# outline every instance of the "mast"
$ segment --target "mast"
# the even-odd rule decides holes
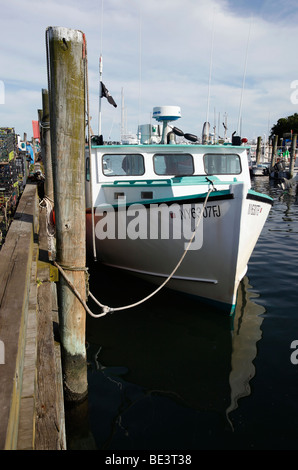
[[[224,141],[226,141],[227,137],[227,129],[228,131],[227,122],[227,115],[225,112],[223,125],[224,129]]]
[[[216,144],[216,110],[214,107],[214,128],[213,126],[214,133],[213,144]]]
[[[125,118],[124,114],[125,110],[124,105],[124,93],[123,88],[122,86],[121,93],[121,134],[120,138],[121,142],[123,138],[125,132],[124,131]]]
[[[99,78],[100,76],[99,85],[99,107],[98,124],[98,134],[100,137],[101,133],[101,108],[102,90],[102,55],[100,55],[99,64]]]
[[[98,136],[102,135],[102,131],[101,126],[102,128],[101,117],[101,110],[102,90],[102,61],[103,41],[103,6],[104,0],[102,0],[101,3],[101,9],[100,30],[100,48],[99,69],[99,104],[98,125]]]
[[[214,28],[215,12],[215,8],[214,10],[213,16],[212,33],[211,53],[210,56],[209,72],[208,91],[207,106],[206,121],[206,132],[207,130],[206,139],[206,143],[208,143],[210,135],[209,116],[210,95],[211,80],[212,70],[213,55],[214,43]]]
[[[249,43],[251,31],[251,27],[252,21],[251,19],[248,35],[246,49],[245,61],[243,77],[241,94],[239,110],[238,123],[237,129],[238,135],[242,135],[241,134],[241,132],[240,128],[241,124],[242,106],[243,100],[243,96],[245,85],[246,74],[247,68],[247,62]],[[240,130],[240,134],[239,133]]]

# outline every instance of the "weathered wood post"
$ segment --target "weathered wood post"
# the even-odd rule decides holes
[[[258,165],[260,163],[261,151],[261,137],[260,135],[257,139],[257,143],[256,156],[256,164]]]
[[[47,32],[47,39],[49,58],[50,85],[49,89],[50,105],[51,146],[52,156],[57,249],[56,260],[84,301],[86,300],[86,274],[85,270],[86,260],[85,235],[85,180],[84,163],[85,141],[85,72],[84,68],[85,54],[85,37],[82,32],[61,27],[48,27]],[[79,402],[85,398],[88,390],[85,339],[85,310],[68,283],[60,274],[57,287],[64,382],[65,400],[75,402]]]
[[[278,136],[276,135],[274,135],[274,137],[272,149],[271,167],[271,168],[275,165],[277,157],[277,150]]]
[[[43,111],[42,109],[38,109],[37,112],[39,125],[40,139],[40,149],[42,160],[44,159],[43,139],[43,134],[42,121]]]
[[[49,101],[48,90],[42,88],[42,102],[43,108],[41,125],[42,127],[42,144],[43,160],[45,175],[45,181],[44,186],[45,192],[45,196],[52,201],[54,200],[53,187],[53,183],[52,160],[51,153],[50,130],[50,120]]]
[[[294,176],[294,170],[296,155],[297,136],[297,134],[294,134],[292,138],[291,153],[290,157],[289,174],[289,178],[293,178]]]

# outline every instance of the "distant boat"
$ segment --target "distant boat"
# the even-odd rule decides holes
[[[268,176],[270,171],[270,162],[266,163],[262,163],[256,164],[257,163],[252,163],[251,168],[251,172],[252,176]]]
[[[193,296],[212,304],[232,315],[235,309],[238,287],[247,270],[247,264],[265,223],[273,202],[269,196],[252,191],[247,155],[248,147],[241,145],[199,145],[192,134],[186,134],[168,124],[181,116],[180,108],[173,106],[154,107],[153,117],[163,126],[161,144],[105,145],[94,145],[86,151],[87,168],[91,168],[91,176],[86,183],[87,211],[87,234],[88,250],[92,256],[92,244],[95,240],[97,257],[102,263],[134,274],[158,285],[168,281],[165,286],[176,291]],[[176,144],[175,135],[184,136],[191,144]]]

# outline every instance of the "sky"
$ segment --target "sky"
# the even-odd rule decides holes
[[[120,140],[122,91],[124,98],[124,124],[126,131],[136,133],[139,124],[157,123],[151,116],[155,106],[172,105],[181,107],[181,119],[173,124],[184,131],[201,137],[204,123],[207,119],[221,137],[224,133],[223,122],[227,122],[229,138],[235,132],[250,140],[262,136],[265,140],[278,119],[298,112],[297,94],[298,84],[298,61],[296,56],[298,37],[298,4],[296,0],[159,0],[59,0],[1,0],[0,31],[0,127],[13,127],[22,137],[25,132],[30,140],[32,136],[32,120],[38,120],[38,109],[42,109],[42,89],[48,89],[45,35],[47,27],[60,26],[85,32],[87,42],[91,127],[94,134],[98,134],[99,84],[99,56],[103,61],[103,82],[117,103],[117,109],[110,105],[106,99],[102,99],[102,133],[105,140]]]

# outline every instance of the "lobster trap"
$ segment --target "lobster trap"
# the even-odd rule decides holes
[[[0,249],[4,240],[15,211],[19,198],[19,197],[23,190],[26,182],[26,155],[17,153],[17,139],[13,128],[0,128]]]

